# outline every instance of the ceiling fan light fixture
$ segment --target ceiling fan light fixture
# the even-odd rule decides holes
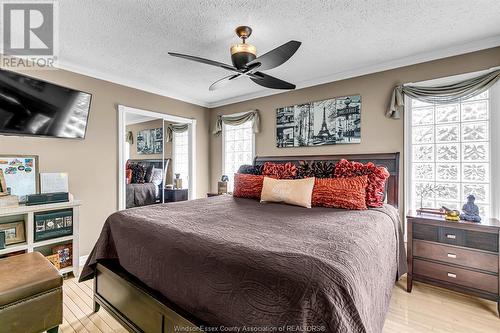
[[[242,39],[241,43],[232,45],[230,49],[233,66],[224,63],[190,55],[171,52],[168,53],[172,56],[177,57],[222,68],[228,71],[232,72],[232,74],[214,82],[209,88],[211,92],[240,77],[246,77],[255,83],[266,88],[279,89],[283,89],[287,90],[296,88],[295,85],[271,76],[262,72],[264,70],[269,70],[279,66],[289,60],[301,45],[301,42],[292,40],[258,57],[256,47],[250,44],[246,43],[252,32],[251,28],[247,26],[238,26],[235,30],[238,37]]]
[[[247,63],[255,59],[257,54],[257,50],[255,46],[247,43],[241,43],[232,45],[230,49],[231,53],[231,58],[234,66],[239,69],[244,68]]]
[[[231,55],[242,52],[250,53],[256,56],[257,52],[257,51],[256,47],[250,44],[246,43],[240,43],[231,46]]]

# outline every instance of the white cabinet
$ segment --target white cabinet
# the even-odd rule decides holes
[[[72,266],[59,269],[61,274],[72,272],[76,278],[79,274],[79,208],[82,202],[78,200],[74,200],[69,202],[28,206],[24,205],[0,208],[0,223],[24,220],[25,232],[25,242],[16,244],[8,245],[3,249],[0,249],[0,256],[15,252],[22,251],[29,252],[38,251],[43,252],[43,249],[49,248],[58,244],[63,244],[72,243]],[[73,231],[72,235],[66,235],[59,237],[38,241],[34,240],[34,227],[35,213],[42,212],[59,211],[57,210],[71,209],[73,213]]]

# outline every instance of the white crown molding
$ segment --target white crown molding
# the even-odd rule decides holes
[[[208,107],[209,103],[181,94],[166,91],[143,82],[139,82],[114,75],[97,70],[86,68],[67,61],[58,60],[57,68],[98,79],[129,87],[151,93],[170,98],[204,107]]]
[[[429,52],[425,52],[414,55],[385,62],[334,73],[309,80],[302,81],[297,84],[297,89],[300,89],[373,73],[444,58],[500,46],[500,35]],[[267,89],[214,102],[208,102],[199,100],[185,95],[163,90],[143,82],[139,82],[92,69],[82,67],[66,61],[59,61],[58,68],[70,71],[103,80],[142,90],[208,108],[213,108],[245,101],[257,98],[269,96],[286,92]]]
[[[500,35],[489,38],[446,48],[434,51],[421,53],[414,55],[393,60],[386,62],[357,68],[345,71],[335,73],[309,80],[307,80],[297,83],[297,89],[305,88],[332,82],[355,77],[407,66],[430,61],[454,56],[500,46]],[[223,100],[211,103],[208,103],[208,108],[213,108],[245,101],[257,98],[280,94],[285,92],[268,89]]]

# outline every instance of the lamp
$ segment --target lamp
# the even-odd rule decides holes
[[[255,46],[246,43],[246,39],[251,36],[252,30],[249,26],[240,26],[235,29],[236,34],[242,39],[242,43],[232,45],[230,49],[232,62],[235,67],[239,69],[244,68],[247,63],[255,59],[257,54],[257,51]]]

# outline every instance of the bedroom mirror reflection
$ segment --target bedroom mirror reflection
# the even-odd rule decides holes
[[[120,143],[119,209],[125,209],[163,203],[182,201],[192,198],[194,192],[192,175],[193,165],[193,129],[195,125],[192,119],[178,117],[156,112],[123,106],[119,106],[119,139]]]

